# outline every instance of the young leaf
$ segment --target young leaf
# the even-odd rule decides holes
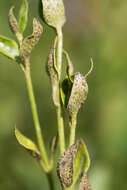
[[[8,14],[9,18],[9,22],[12,30],[14,33],[20,32],[19,31],[17,20],[14,15],[13,11],[14,7],[11,7],[10,11],[9,9],[9,16]]]
[[[60,28],[64,25],[65,21],[65,14],[64,5],[62,0],[42,0],[43,8],[43,15],[45,20],[47,24],[51,26],[56,28]]]
[[[1,53],[6,56],[10,58],[11,59],[15,60],[17,56],[18,58],[19,55],[19,51],[18,46],[16,42],[10,39],[0,35],[0,53]]]
[[[25,38],[22,44],[21,50],[20,53],[21,57],[25,58],[29,57],[35,45],[36,45],[40,38],[43,31],[43,28],[39,21],[35,18],[33,20],[33,31],[32,35],[29,36]]]
[[[87,148],[83,141],[81,140],[79,141],[78,141],[67,149],[63,155],[60,158],[58,162],[57,172],[60,180],[61,182],[62,187],[73,187],[77,182],[80,178],[82,173],[87,172],[90,165],[90,160]]]
[[[27,0],[23,0],[22,3],[19,14],[19,22],[18,20],[19,30],[22,34],[23,33],[26,27],[28,19],[28,4]]]
[[[23,135],[21,134],[19,130],[15,128],[15,134],[16,138],[20,145],[24,147],[25,149],[29,150],[31,154],[35,157],[39,158],[40,157],[40,153],[37,147],[34,142]]]

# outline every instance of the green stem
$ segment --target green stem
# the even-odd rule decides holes
[[[75,190],[75,186],[71,187],[73,186],[67,188],[63,188],[63,190]]]
[[[57,112],[57,117],[58,131],[59,139],[60,153],[62,154],[65,150],[65,145],[64,130],[64,126],[62,114],[61,107],[60,106],[56,108],[58,109],[56,110]]]
[[[55,190],[53,178],[53,176],[51,172],[49,172],[48,174],[47,172],[47,177],[49,185],[49,189],[51,190]]]
[[[62,64],[62,60],[63,44],[63,37],[61,28],[58,28],[57,31],[57,61],[56,59],[57,63],[57,67],[58,71],[59,79],[57,87],[57,98],[59,105],[58,105],[56,110],[57,112],[57,117],[58,131],[59,139],[60,153],[62,154],[65,150],[65,144],[64,129],[64,123],[62,113],[61,101],[60,94],[60,86],[61,74]]]
[[[77,121],[76,120],[76,116],[74,116],[71,118],[70,127],[70,133],[69,146],[70,146],[75,143],[75,135],[76,125]]]
[[[59,77],[59,81],[61,79],[61,75],[62,63],[62,59],[63,45],[63,37],[62,30],[63,29],[59,28],[57,30],[57,66]]]
[[[35,100],[33,89],[31,77],[30,71],[30,67],[29,65],[31,64],[27,63],[26,64],[25,74],[27,89],[28,89],[28,93],[31,107],[33,119],[36,133],[38,143],[42,159],[46,169],[47,169],[47,173],[49,169],[49,164],[47,154],[45,148],[43,137],[41,131],[38,115],[37,109],[36,105]]]

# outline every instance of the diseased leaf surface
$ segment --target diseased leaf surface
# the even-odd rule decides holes
[[[70,96],[68,103],[67,108],[71,117],[74,117],[72,116],[77,115],[78,112],[81,106],[85,101],[87,97],[88,91],[88,86],[85,78],[81,73],[77,72],[74,76],[74,80]]]
[[[81,181],[81,174],[85,172],[85,173],[87,172],[90,165],[90,160],[87,148],[83,141],[81,140],[79,141],[78,141],[67,149],[64,153],[60,158],[58,162],[57,172],[60,180],[61,182],[62,187],[66,188],[67,187],[73,187],[80,179]]]
[[[38,42],[40,38],[43,31],[43,28],[39,21],[35,18],[33,20],[33,31],[32,35],[29,36],[24,39],[22,45],[20,55],[24,58],[29,57],[33,49]]]
[[[15,33],[19,32],[19,28],[17,20],[15,17],[13,12],[14,8],[15,7],[11,7],[11,9],[9,11],[9,16],[8,14],[9,18],[9,23],[13,32]]]
[[[63,26],[65,22],[65,14],[64,5],[62,0],[42,0],[43,8],[43,15],[45,20],[47,24],[53,27],[58,28]]]

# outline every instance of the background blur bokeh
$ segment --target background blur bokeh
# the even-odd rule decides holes
[[[81,110],[78,119],[77,137],[82,136],[85,140],[88,146],[91,158],[91,167],[89,171],[89,176],[93,190],[114,190],[127,189],[127,118],[126,114],[127,102],[127,24],[126,20],[127,16],[127,0],[77,0],[65,0],[67,16],[67,22],[64,27],[64,47],[70,54],[72,60],[75,67],[75,71],[79,71],[85,74],[89,68],[90,56],[94,61],[94,68],[93,72],[88,79],[89,89],[89,93],[87,101]],[[14,136],[14,126],[16,126],[27,136],[35,139],[33,123],[23,74],[19,67],[12,61],[0,54],[0,190],[40,190],[44,189],[48,190],[48,186],[46,178],[36,162],[19,146]],[[38,107],[40,119],[47,146],[56,132],[56,124],[55,111],[51,97],[51,89],[48,77],[45,72],[45,62],[55,35],[53,30],[42,23],[44,27],[44,32],[38,44],[34,50],[31,57],[32,76]],[[22,0],[0,0],[0,34],[7,36],[11,38],[15,38],[8,26],[8,11],[11,6],[15,4],[15,14],[17,14]],[[38,8],[38,0],[29,0],[29,23],[25,35],[32,33],[32,17],[39,17]]]

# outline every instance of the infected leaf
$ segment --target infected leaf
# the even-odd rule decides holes
[[[43,15],[45,20],[47,24],[51,26],[56,28],[60,28],[64,25],[65,21],[65,14],[64,5],[62,0],[42,0],[43,8]]]
[[[80,178],[82,173],[87,172],[88,169],[90,165],[90,161],[88,151],[86,146],[82,140],[78,141],[67,149],[64,153],[60,158],[58,162],[57,172],[63,188],[69,187],[73,187],[77,182]]]
[[[20,53],[21,57],[26,58],[28,58],[30,55],[34,47],[37,43],[39,40],[43,31],[43,28],[39,21],[35,18],[33,20],[33,31],[32,35],[29,36],[25,38],[22,44],[21,51]]]
[[[17,43],[15,41],[0,35],[0,53],[1,53],[6,56],[10,58],[11,59],[16,60],[16,57],[20,56],[19,55],[19,49]]]
[[[11,7],[10,11],[9,9],[9,16],[8,14],[9,18],[9,21],[12,31],[15,33],[19,32],[19,29],[17,20],[14,15],[13,11],[14,7]]]
[[[74,80],[70,96],[68,103],[67,108],[71,117],[76,116],[81,106],[85,101],[87,97],[88,91],[88,86],[85,78],[81,73],[77,72],[74,76]]]
[[[77,143],[74,144],[65,151],[63,155],[62,155],[58,161],[58,165],[57,170],[58,175],[61,182],[62,187],[70,187],[72,185],[73,181],[73,164],[75,155],[77,151]]]

